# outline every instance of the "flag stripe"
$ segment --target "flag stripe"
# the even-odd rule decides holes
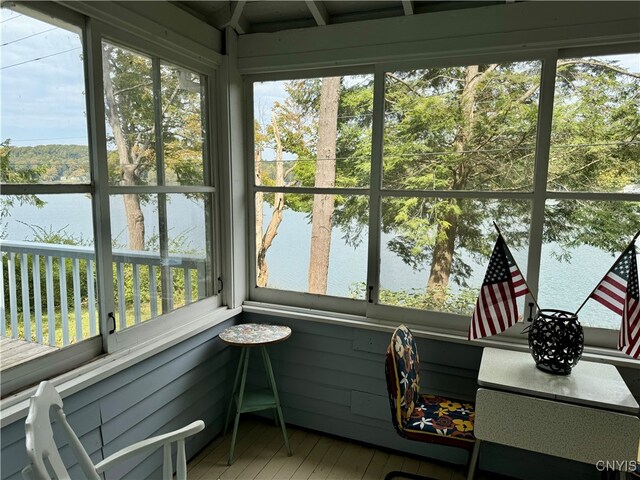
[[[494,284],[492,287],[492,300],[494,300],[499,310],[498,318],[500,326],[499,325],[500,330],[498,331],[503,331],[507,329],[507,313],[505,309],[504,301],[504,297],[505,299],[503,285],[501,282],[500,284]]]
[[[489,286],[485,289],[486,293],[485,298],[485,302],[488,308],[488,319],[490,324],[492,335],[494,335],[500,331],[501,331],[499,324],[498,314],[496,310],[495,299],[491,297],[493,297],[493,290],[492,286]]]
[[[483,332],[483,336],[487,336],[492,335],[489,322],[486,314],[487,310],[484,290],[486,289],[483,288],[480,295],[481,303],[481,309],[479,310],[479,314],[482,321],[481,325]]]
[[[610,284],[613,288],[618,290],[622,294],[626,293],[627,285],[627,280],[623,279],[617,275],[613,272],[609,272],[605,278],[602,283],[606,283]]]
[[[609,288],[611,287],[607,284],[602,283],[597,289],[596,292],[600,292],[600,297],[608,296],[612,303],[619,303],[622,307],[624,304],[624,292],[620,292],[616,290]]]
[[[640,302],[639,302],[632,298],[630,298],[629,302],[628,313],[627,317],[628,321],[626,322],[628,325],[627,329],[629,330],[632,328],[631,339],[638,340],[640,325]]]
[[[503,238],[499,235],[494,247],[472,316],[468,337],[474,339],[496,334],[506,330],[517,322],[518,315],[516,298],[529,292],[525,279],[516,264]]]
[[[594,299],[619,315],[623,315],[623,308],[618,301],[612,304],[611,299],[608,295],[604,295],[599,292],[595,292],[591,295]]]

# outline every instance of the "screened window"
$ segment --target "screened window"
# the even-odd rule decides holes
[[[369,75],[341,76],[285,81],[269,81],[254,84],[254,148],[255,170],[254,180],[255,244],[255,283],[258,287],[303,292],[340,297],[363,299],[367,274],[366,244],[369,206],[365,188],[370,185],[373,77]]]
[[[91,42],[86,31],[54,18],[49,24],[24,13],[2,8],[1,138],[0,245],[1,254],[0,291],[3,383],[1,395],[34,382],[39,370],[29,366],[29,376],[21,383],[21,371],[6,369],[45,355],[59,352],[66,361],[84,362],[102,352],[104,343],[108,352],[157,337],[158,333],[175,328],[175,322],[167,327],[167,317],[129,337],[123,330],[213,295],[214,194],[209,126],[209,75],[106,40]],[[92,66],[100,65],[103,77],[88,82],[84,72]],[[105,119],[98,125],[90,121],[104,108]],[[81,17],[67,16],[62,8],[61,15],[81,25]],[[75,349],[67,357],[62,347]],[[90,34],[101,40],[102,32]],[[102,45],[95,52],[90,45]]]
[[[547,183],[548,197],[545,203],[545,223],[543,238],[540,283],[540,302],[575,311],[640,228],[640,53],[592,57],[562,58],[557,61],[554,104]],[[620,317],[596,302],[590,300],[580,312],[580,320],[584,325],[617,330],[620,326]]]
[[[205,167],[208,156],[206,146],[206,78],[194,72],[104,41],[103,46],[103,78],[109,171],[111,226],[116,307],[116,329],[121,330],[193,302],[207,296],[207,285],[211,283],[211,206],[213,189]]]
[[[467,328],[496,236],[493,221],[498,224],[541,307],[576,311],[640,226],[640,54],[634,54],[555,58],[547,80],[555,74],[555,89],[541,90],[543,59],[402,70],[379,68],[379,76],[341,77],[330,118],[337,125],[335,137],[323,135],[323,119],[329,116],[321,101],[328,79],[253,82],[254,103],[255,287],[251,298],[301,306],[312,304],[328,310],[398,320],[407,318],[462,329]],[[592,301],[579,314],[584,326],[618,330],[620,319]],[[268,295],[268,289],[344,297],[359,301],[360,309],[333,300],[291,295]],[[335,160],[326,161],[322,151],[326,137],[336,144]],[[520,318],[529,316],[524,297],[519,302]],[[313,289],[310,282],[318,280],[327,287]],[[320,219],[323,210],[331,222]]]
[[[384,142],[381,241],[380,303],[470,315],[473,310],[495,236],[493,221],[506,227],[505,233],[519,262],[526,268],[529,226],[531,218],[531,201],[524,192],[532,190],[541,62],[516,62],[394,72],[386,72],[385,79]],[[447,197],[438,196],[439,191],[450,192]],[[483,192],[481,197],[473,192]]]
[[[81,342],[100,333],[96,307],[95,253],[89,155],[81,30],[59,23],[54,25],[2,8],[1,36],[3,40],[1,61],[1,140],[0,151],[2,191],[0,198],[0,249],[2,253],[1,328],[4,369],[57,349]],[[26,183],[25,194],[12,194],[10,186]],[[51,185],[59,185],[55,194],[48,193]]]

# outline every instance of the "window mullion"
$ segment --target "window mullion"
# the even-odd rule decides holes
[[[169,247],[166,203],[167,199],[167,193],[158,193],[158,223],[160,255],[162,263],[161,270],[161,285],[162,313],[167,313],[173,309],[173,300],[172,296],[173,284],[171,277],[171,268],[168,263],[169,253]],[[156,168],[156,182],[158,186],[165,186],[165,175],[163,141],[163,128],[162,97],[160,63],[159,59],[154,57],[152,61],[152,74],[154,97],[154,109]]]
[[[86,72],[87,94],[86,98],[87,104],[91,169],[91,176],[94,189],[93,194],[93,217],[96,259],[96,271],[100,329],[103,341],[103,348],[108,352],[113,349],[108,332],[116,326],[108,324],[109,315],[114,313],[114,292],[112,268],[112,254],[109,191],[109,177],[106,144],[105,112],[103,87],[102,48],[101,32],[95,21],[88,20],[85,32]]]
[[[371,170],[369,206],[368,252],[367,275],[367,299],[368,305],[377,305],[379,297],[380,258],[381,220],[381,194],[382,184],[384,140],[383,136],[384,122],[385,73],[383,67],[377,64],[374,75],[373,104]]]
[[[205,202],[205,222],[212,227],[206,231],[206,248],[210,252],[211,260],[206,264],[205,278],[200,280],[205,286],[206,296],[217,295],[217,287],[213,288],[213,284],[220,275],[220,250],[219,245],[221,240],[218,219],[221,219],[218,201],[219,197],[217,188],[219,184],[218,179],[218,171],[213,165],[217,165],[214,147],[213,132],[217,132],[215,117],[216,110],[214,106],[215,96],[215,81],[213,77],[201,75],[201,85],[203,85],[201,100],[201,111],[203,138],[203,168],[205,185],[212,186],[216,189],[206,196],[209,200],[208,207]]]
[[[255,162],[255,137],[254,122],[255,116],[254,107],[255,95],[254,88],[255,82],[247,80],[244,85],[244,93],[247,100],[244,106],[247,149],[246,161],[247,167],[247,180],[246,184],[247,188],[247,205],[249,238],[251,239],[248,243],[248,254],[249,252],[247,290],[252,296],[248,298],[253,300],[253,295],[257,289],[257,262],[258,242],[263,233],[257,231],[256,219],[256,196],[257,192],[262,191],[256,185],[259,174],[256,175],[257,166]]]
[[[528,256],[527,279],[532,292],[526,296],[526,304],[532,301],[532,294],[537,297],[543,237],[543,233],[549,159],[551,136],[556,71],[557,51],[551,51],[543,59],[541,78],[536,141],[536,150],[534,180],[534,188]],[[524,316],[528,316],[528,309],[525,309]]]

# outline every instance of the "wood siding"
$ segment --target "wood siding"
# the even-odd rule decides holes
[[[285,421],[289,424],[400,451],[459,464],[467,462],[467,453],[461,449],[420,443],[401,438],[392,427],[384,373],[384,356],[391,336],[385,332],[255,314],[243,313],[243,322],[262,322],[289,325],[294,333],[286,342],[268,347],[282,404]],[[417,339],[421,363],[420,373],[421,389],[460,399],[474,399],[477,387],[477,377],[481,356],[481,347]],[[497,445],[486,444],[481,448],[480,469],[524,479],[566,480],[599,478],[599,474],[592,466]],[[266,386],[266,379],[260,362],[253,360],[250,369],[250,384],[255,387]]]
[[[234,318],[213,328],[111,377],[64,399],[64,409],[70,423],[94,461],[98,461],[120,449],[142,439],[181,427],[197,419],[203,419],[206,424],[205,430],[187,441],[187,458],[191,457],[221,433],[237,353],[218,340],[218,334],[225,328],[233,324]],[[21,469],[27,464],[24,435],[24,418],[3,428],[1,434],[1,479],[21,479]],[[108,471],[105,478],[161,478],[162,451],[158,451],[152,454],[135,458],[121,464]],[[70,469],[72,478],[80,478],[82,474],[76,464],[69,446],[64,443],[60,445],[63,459]]]
[[[285,342],[269,347],[286,423],[402,452],[459,464],[467,463],[467,453],[459,449],[419,443],[400,438],[392,427],[384,377],[384,356],[390,335],[379,331],[246,313],[241,317],[243,322],[264,322],[288,325],[293,329],[293,336]],[[64,399],[69,420],[85,447],[96,461],[135,441],[182,426],[200,417],[207,423],[206,429],[187,443],[188,459],[220,434],[237,361],[238,349],[227,347],[217,338],[219,333],[239,319],[235,318],[177,345],[124,371]],[[421,389],[461,399],[474,399],[481,352],[479,347],[418,339],[421,362]],[[595,479],[600,477],[592,466],[487,443],[481,449],[480,469],[524,479]],[[19,479],[21,470],[27,463],[24,441],[24,418],[1,430],[1,479]],[[133,459],[109,471],[106,478],[158,478],[161,473],[161,451],[144,457]],[[250,372],[250,387],[266,386],[266,378],[257,356],[253,356]],[[62,446],[62,452],[74,478],[80,475],[68,446]],[[629,369],[626,373],[637,383],[637,374]]]

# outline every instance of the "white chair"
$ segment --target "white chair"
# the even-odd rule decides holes
[[[51,382],[43,381],[30,401],[29,411],[25,424],[27,453],[31,463],[21,471],[25,480],[50,480],[53,473],[55,479],[64,480],[71,479],[63,463],[54,439],[51,423],[50,412],[68,437],[70,445],[86,479],[99,480],[103,472],[115,464],[139,454],[152,451],[163,445],[164,451],[163,480],[170,480],[173,476],[171,452],[172,444],[177,442],[177,468],[176,479],[186,480],[185,438],[190,436],[204,429],[204,421],[198,420],[181,429],[136,443],[113,454],[94,465],[78,438],[68,423],[62,409],[63,405],[62,399]]]

